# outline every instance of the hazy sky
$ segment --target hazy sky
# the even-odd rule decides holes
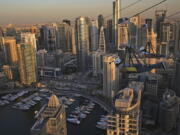
[[[0,0],[0,24],[4,24],[11,23],[15,24],[24,23],[32,23],[47,22],[60,21],[65,18],[67,18],[73,20],[77,17],[80,16],[89,16],[95,18],[98,14],[102,14],[105,16],[111,14],[112,14],[112,4],[113,0]],[[130,16],[154,4],[155,3],[162,1],[160,0],[142,0],[141,2],[134,6],[124,11],[122,11],[122,15],[125,16]],[[180,0],[169,0],[157,8],[159,9],[163,8],[167,8],[169,13],[170,14],[174,12],[179,11],[180,4]],[[122,0],[122,7],[124,7],[131,3],[132,3],[138,0]],[[154,12],[155,8],[152,10],[143,15],[146,16],[153,18],[154,16]]]

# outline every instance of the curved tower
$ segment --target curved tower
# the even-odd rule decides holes
[[[130,88],[126,88],[120,91],[119,92],[116,96],[115,103],[115,110],[113,114],[108,116],[108,122],[107,135],[139,135],[140,133],[140,125],[141,115],[140,110],[141,96],[141,92],[143,87],[142,83],[139,83],[135,82],[137,83],[133,83],[128,87]]]

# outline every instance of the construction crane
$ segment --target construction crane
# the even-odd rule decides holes
[[[151,71],[152,69],[156,69],[161,68],[165,70],[166,70],[166,65],[164,62],[156,63],[158,64],[153,64],[151,65],[146,63],[146,61],[143,61],[139,59],[145,56],[140,56],[139,52],[136,52],[135,49],[130,46],[126,46],[124,53],[124,57],[119,58],[114,61],[116,65],[120,70],[121,72],[134,73],[138,73]]]
[[[147,64],[144,60],[143,64],[139,59],[140,58],[139,53],[141,52],[136,52],[135,49],[130,46],[126,46],[124,50],[124,56],[114,61],[117,67],[119,67],[122,72],[134,73],[145,72],[150,71],[155,68],[163,68],[165,71],[166,67],[165,64],[163,62],[151,65],[147,65]],[[143,10],[136,14],[130,17],[125,19],[125,21],[127,21],[134,17],[139,15],[159,5],[167,1],[168,0],[164,0],[160,2],[155,4],[148,8]],[[145,46],[145,50],[149,50],[151,52],[151,51],[155,52],[152,47],[152,46],[151,42],[147,42],[147,45]],[[151,58],[153,56],[154,58],[158,57],[162,57],[164,56],[157,55],[154,53],[155,54],[151,54]],[[134,63],[133,59],[134,57],[137,62],[136,64]],[[150,53],[147,53],[147,51],[145,56]]]

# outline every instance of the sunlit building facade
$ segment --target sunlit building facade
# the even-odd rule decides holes
[[[143,84],[142,83],[132,82],[132,83],[129,87],[119,91],[116,97],[114,105],[115,105],[115,110],[112,115],[108,115],[108,122],[107,135],[140,135],[141,125],[141,113],[140,109],[141,99],[141,94],[143,86]]]
[[[47,105],[46,105],[42,108],[42,112],[39,117],[38,119],[31,129],[31,135],[67,135],[66,119],[66,115],[64,106],[63,105],[59,100],[56,95],[52,95],[49,100]]]
[[[36,74],[36,54],[34,48],[34,46],[30,44],[19,44],[17,45],[18,51],[18,56],[19,60],[18,64],[20,77],[20,82],[25,85],[31,85],[31,84],[36,82],[37,81]]]
[[[4,43],[3,47],[5,56],[5,60],[7,64],[12,65],[17,65],[18,61],[17,49],[16,40],[14,37],[7,37],[3,38],[3,45]]]
[[[31,44],[35,51],[37,50],[37,47],[35,34],[31,33],[21,33],[21,43],[30,44]]]
[[[112,99],[119,88],[119,79],[120,75],[119,70],[115,63],[116,59],[118,59],[119,58],[117,54],[108,54],[103,57],[103,88],[104,96],[110,99]]]

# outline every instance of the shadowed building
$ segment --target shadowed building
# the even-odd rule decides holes
[[[157,40],[158,44],[161,40],[161,23],[163,23],[165,19],[166,15],[166,12],[168,11],[164,10],[156,10],[155,12],[156,22],[156,26]]]
[[[56,36],[57,34],[56,38],[57,48],[62,50],[64,52],[68,52],[72,51],[72,42],[71,38],[72,34],[72,28],[69,24],[65,23],[61,23],[63,24],[59,24],[57,29]]]
[[[179,100],[174,91],[170,90],[167,90],[163,95],[162,101],[160,102],[159,115],[159,125],[162,130],[168,132],[172,130],[172,129],[176,127],[176,122],[178,117],[179,109]]]
[[[113,3],[113,25],[112,23],[113,27],[113,42],[115,45],[117,49],[118,47],[118,37],[119,39],[118,34],[119,36],[118,29],[118,22],[121,16],[121,11],[120,13],[121,5],[121,0],[115,0]]]
[[[31,135],[67,135],[66,120],[66,116],[65,109],[63,105],[59,100],[56,95],[52,95],[49,100],[48,104],[42,107],[44,108],[41,109],[42,113],[39,116],[38,120],[35,123],[31,129]]]
[[[90,29],[90,50],[92,51],[96,51],[98,48],[98,24],[97,20],[91,20],[90,27],[89,25]]]
[[[102,74],[103,72],[103,57],[105,54],[105,53],[99,50],[94,52],[93,52],[92,56],[93,62],[93,76],[97,76]]]
[[[45,26],[45,25],[41,27],[40,30],[40,49],[46,49],[48,51],[55,51],[57,49],[56,42],[56,28],[53,26]]]
[[[106,43],[104,31],[104,27],[101,27],[100,30],[99,43],[99,50],[105,53],[106,53]]]

